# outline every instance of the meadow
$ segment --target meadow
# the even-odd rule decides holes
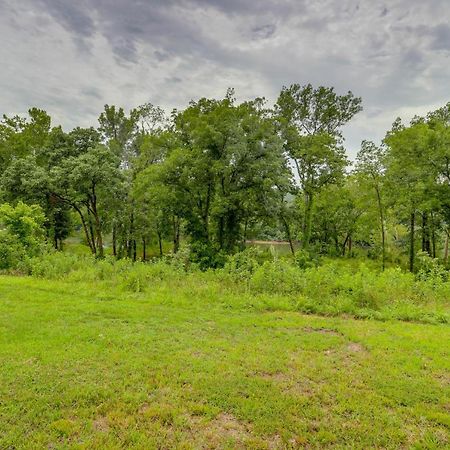
[[[253,258],[237,256],[223,270],[202,272],[185,266],[181,260],[144,264],[108,259],[101,261],[75,255],[56,254],[34,260],[29,266],[30,276],[0,276],[0,448],[184,448],[262,449],[317,448],[447,448],[450,444],[449,316],[448,283],[431,278],[422,280],[393,268],[381,273],[363,266],[326,263],[322,266],[300,269],[279,260],[254,263]],[[369,300],[364,300],[366,292],[373,293]]]

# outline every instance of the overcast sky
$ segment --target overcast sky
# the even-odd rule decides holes
[[[354,155],[363,139],[380,140],[397,115],[408,119],[415,114],[423,114],[450,101],[450,0],[196,0],[0,0],[0,113],[23,115],[31,105],[46,109],[51,115],[55,124],[62,124],[64,128],[95,125],[104,103],[120,105],[128,109],[149,101],[168,110],[184,107],[189,100],[204,96],[221,98],[229,86],[234,87],[239,101],[263,95],[273,103],[283,85],[294,83],[333,86],[338,93],[352,92],[363,98],[364,109],[344,131],[350,155]]]

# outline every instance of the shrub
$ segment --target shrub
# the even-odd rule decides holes
[[[183,243],[179,248],[178,252],[167,255],[164,259],[166,263],[174,267],[178,270],[182,270],[188,272],[191,266],[196,267],[195,263],[192,263],[192,252],[190,244]]]
[[[26,257],[26,251],[23,245],[13,236],[4,230],[0,230],[0,270],[6,270],[18,267],[21,261],[24,261]]]
[[[41,207],[37,205],[28,205],[20,202],[14,207],[6,203],[0,206],[0,269],[17,269],[27,258],[35,256],[43,252],[45,248],[45,242],[42,227],[45,220],[45,217]]]
[[[427,252],[420,252],[417,254],[418,268],[417,279],[422,280],[429,280],[438,283],[442,281],[449,281],[449,271],[442,265],[440,263],[438,259],[430,257]]]
[[[24,271],[27,273],[36,277],[54,279],[62,278],[66,276],[70,273],[78,270],[83,271],[83,277],[87,279],[87,270],[93,263],[93,258],[84,256],[82,257],[76,255],[53,251],[52,251],[30,259],[23,264]]]
[[[253,290],[257,292],[280,293],[291,294],[300,292],[303,288],[303,280],[302,271],[285,260],[276,259],[271,262],[267,261],[261,266],[256,269],[250,281],[250,285]]]
[[[313,257],[312,254],[305,250],[301,249],[296,252],[294,257],[295,263],[299,268],[304,269],[311,267],[315,267],[319,265],[319,261],[318,261],[317,257]]]
[[[225,265],[224,269],[225,273],[230,274],[233,279],[238,280],[249,280],[260,265],[259,259],[261,252],[258,248],[254,247],[249,247],[244,250],[233,255],[229,257]]]

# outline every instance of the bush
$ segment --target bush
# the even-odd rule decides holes
[[[18,268],[19,264],[26,259],[26,251],[23,245],[13,236],[7,232],[0,230],[0,270],[6,270],[16,268]]]
[[[260,265],[259,259],[261,256],[261,252],[258,248],[254,247],[249,247],[244,250],[233,255],[229,257],[226,263],[224,268],[224,272],[230,274],[232,278],[238,281],[241,280],[249,280]]]
[[[192,268],[196,268],[196,264],[192,262],[192,254],[191,245],[184,243],[179,248],[178,252],[167,255],[164,259],[166,263],[176,268],[177,270],[188,271]]]
[[[301,292],[303,289],[303,272],[286,260],[276,259],[272,262],[266,261],[263,265],[256,269],[250,281],[251,288],[256,292],[280,293],[289,294],[293,294]]]
[[[78,270],[82,270],[84,274],[84,279],[88,278],[87,275],[88,268],[93,264],[93,258],[84,256],[82,257],[76,255],[53,251],[29,259],[21,265],[25,272],[36,277],[54,279],[58,279],[63,278],[70,273]]]
[[[418,268],[417,279],[422,280],[429,280],[436,283],[449,280],[449,271],[442,265],[440,263],[438,259],[430,257],[427,252],[420,252],[417,254]]]
[[[4,270],[11,269],[18,269],[21,264],[25,262],[27,258],[36,256],[44,251],[45,247],[45,242],[42,228],[45,218],[41,207],[37,205],[27,205],[20,202],[14,207],[6,203],[0,206],[0,269]]]
[[[319,265],[319,261],[317,257],[313,257],[312,254],[305,250],[301,249],[296,252],[294,257],[295,263],[299,268],[304,269],[312,267],[316,267]]]

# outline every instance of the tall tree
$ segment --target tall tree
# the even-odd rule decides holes
[[[376,146],[373,142],[367,141],[362,141],[361,149],[357,154],[355,171],[361,183],[363,190],[367,188],[373,191],[375,195],[379,219],[382,251],[382,269],[385,270],[386,256],[386,232],[385,215],[384,189],[385,165],[385,160],[386,156],[384,148]]]
[[[342,176],[347,163],[347,159],[342,144],[341,128],[356,114],[361,110],[361,98],[355,97],[350,91],[345,95],[339,95],[335,93],[335,89],[321,86],[315,89],[310,83],[304,86],[294,84],[289,87],[283,87],[277,102],[275,109],[284,143],[284,148],[287,155],[293,163],[304,201],[303,242],[304,247],[308,247],[311,236],[311,223],[315,196],[324,186],[337,182]]]

